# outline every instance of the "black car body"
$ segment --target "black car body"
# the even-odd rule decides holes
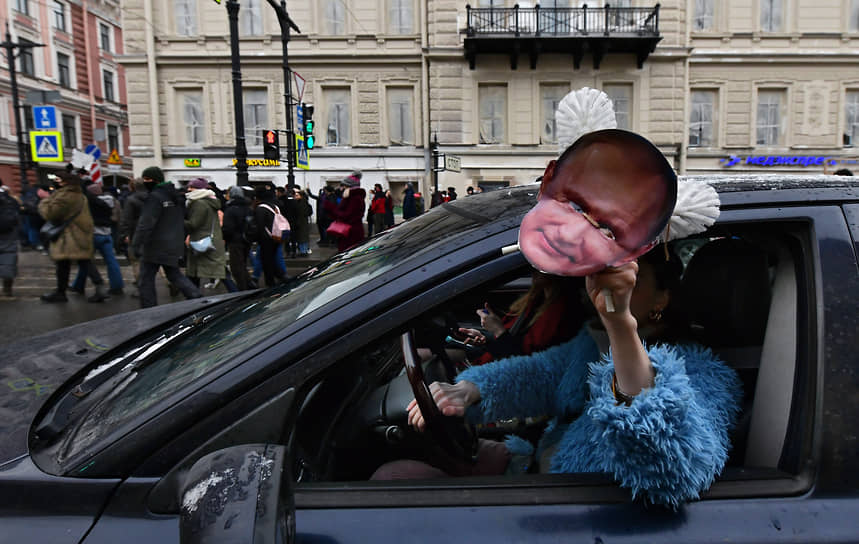
[[[405,452],[427,450],[426,438],[405,426],[403,408],[412,395],[403,379],[401,335],[408,332],[429,345],[454,322],[468,324],[485,300],[503,308],[527,287],[531,272],[521,253],[501,250],[516,244],[519,221],[536,201],[536,184],[453,200],[309,271],[286,286],[204,304],[189,302],[76,327],[3,348],[0,375],[5,385],[0,409],[17,415],[0,428],[0,542],[178,542],[179,512],[193,464],[213,452],[245,444],[281,444],[287,496],[293,501],[296,542],[442,541],[545,542],[704,542],[859,542],[859,355],[859,183],[843,177],[740,177],[702,178],[717,187],[722,201],[721,218],[708,232],[679,244],[684,261],[707,260],[699,276],[686,275],[682,290],[700,338],[738,371],[746,390],[744,409],[728,466],[705,496],[675,512],[642,506],[603,474],[531,475],[389,482],[366,481],[376,466]]]

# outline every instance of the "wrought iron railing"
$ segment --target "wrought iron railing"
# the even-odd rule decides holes
[[[491,35],[533,36],[538,37],[596,35],[610,36],[614,34],[658,36],[659,3],[651,8],[614,7],[607,4],[602,7],[590,7],[566,8],[560,7],[542,8],[538,5],[534,7],[490,8],[473,8],[467,4],[467,37],[473,37]]]

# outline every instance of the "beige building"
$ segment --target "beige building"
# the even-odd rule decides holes
[[[385,0],[289,0],[288,11],[301,30],[289,43],[290,65],[306,82],[301,101],[314,104],[316,146],[310,153],[310,170],[296,169],[296,183],[316,189],[358,167],[365,172],[364,187],[377,183],[397,189],[406,181],[417,182],[427,194],[434,181],[429,144],[437,137],[439,152],[460,159],[461,172],[439,172],[439,187],[495,186],[533,182],[557,151],[553,107],[567,91],[587,85],[606,91],[614,100],[620,126],[642,133],[656,143],[682,173],[816,171],[855,168],[859,116],[859,0],[669,0],[658,3],[628,0],[597,8],[576,0],[513,1],[507,0]],[[232,85],[226,4],[188,0],[128,0],[123,7],[129,113],[135,170],[159,163],[174,181],[205,176],[225,187],[235,183]],[[267,0],[241,0],[240,25],[246,135],[250,157],[262,158],[261,129],[285,127],[280,29]],[[280,166],[251,166],[250,181],[286,182],[286,156]]]

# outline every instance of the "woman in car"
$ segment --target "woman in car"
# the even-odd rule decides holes
[[[672,318],[671,293],[679,278],[681,266],[676,256],[667,261],[660,246],[635,261],[586,276],[586,291],[600,318],[585,325],[571,341],[532,355],[518,356],[471,368],[458,375],[455,385],[434,382],[430,388],[440,411],[447,416],[465,416],[474,423],[548,414],[552,417],[535,450],[530,443],[513,436],[502,447],[487,441],[478,458],[475,474],[510,472],[605,472],[645,501],[674,507],[696,497],[710,485],[727,460],[730,430],[739,410],[741,391],[738,377],[708,349],[682,341],[684,334]],[[445,473],[420,461],[400,460],[381,466],[373,479],[409,478],[439,476]],[[413,400],[409,405],[409,423],[423,430],[424,418]],[[605,288],[612,292],[615,312],[606,311]]]

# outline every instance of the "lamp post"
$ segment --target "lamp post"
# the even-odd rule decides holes
[[[238,32],[238,17],[240,6],[237,0],[228,0],[226,4],[229,20],[231,56],[235,123],[236,139],[235,151],[237,171],[236,177],[237,185],[244,186],[248,184],[247,152],[243,111],[243,101]]]
[[[286,10],[286,1],[282,0],[278,3],[274,0],[267,0],[275,11],[280,25],[282,46],[282,64],[284,83],[284,93],[286,116],[287,154],[287,186],[290,190],[295,187],[294,169],[296,160],[295,137],[292,107],[294,104],[292,100],[291,70],[289,66],[288,55],[288,43],[290,39],[290,28],[300,33],[300,29],[289,16]]]

